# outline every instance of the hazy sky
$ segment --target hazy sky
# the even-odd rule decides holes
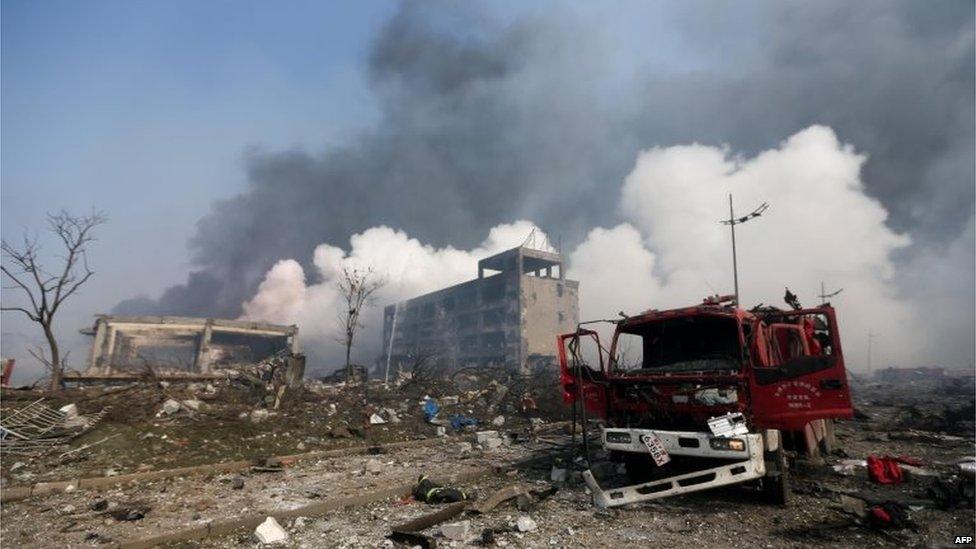
[[[765,150],[814,123],[827,124],[866,157],[865,186],[892,214],[887,223],[932,251],[964,239],[972,217],[972,5],[959,0],[917,8],[910,3],[819,4],[755,2],[741,4],[665,2],[556,3],[425,4],[390,2],[37,2],[6,0],[0,6],[2,53],[0,141],[0,232],[10,241],[26,228],[42,231],[44,211],[100,209],[110,217],[91,253],[97,275],[63,311],[58,328],[72,349],[71,365],[84,365],[85,341],[76,334],[93,316],[140,295],[156,301],[168,287],[178,289],[158,302],[139,301],[130,310],[191,313],[187,300],[217,314],[235,314],[277,259],[307,260],[318,243],[346,246],[350,235],[383,222],[440,245],[474,246],[496,225],[528,218],[576,244],[603,219],[617,215],[616,196],[640,149],[699,141],[750,154]],[[25,361],[24,344],[40,339],[32,326],[10,313],[3,313],[3,353]],[[923,252],[917,243],[901,256],[903,289],[925,278],[911,262]],[[186,277],[191,271],[213,277],[227,288],[220,297],[206,296]],[[971,260],[947,268],[945,278],[973,277]],[[581,200],[596,205],[576,217],[564,214]],[[972,313],[953,313],[944,320],[970,326]],[[424,202],[444,215],[440,222],[424,209]],[[279,205],[269,191],[293,197]],[[972,287],[961,298],[971,312]],[[476,221],[459,228],[464,215]]]

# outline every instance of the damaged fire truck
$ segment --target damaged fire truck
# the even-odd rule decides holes
[[[582,415],[584,445],[588,413],[601,421],[601,440],[612,461],[623,462],[632,485],[603,490],[589,468],[583,474],[598,507],[610,507],[752,481],[771,502],[786,503],[789,498],[787,453],[815,451],[810,445],[824,444],[824,440],[810,437],[811,425],[823,427],[831,419],[852,417],[853,413],[835,311],[829,304],[817,308],[786,310],[762,307],[747,311],[734,306],[732,296],[712,297],[698,306],[664,311],[653,310],[612,322],[616,325],[609,348],[601,347],[598,332],[580,327],[576,332],[557,337],[564,400]]]

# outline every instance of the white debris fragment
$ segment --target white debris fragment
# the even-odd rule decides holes
[[[385,415],[387,420],[392,423],[398,423],[401,421],[396,412],[391,408],[383,408],[383,412]]]
[[[498,431],[480,431],[475,433],[477,444],[484,444],[487,440],[499,438]]]
[[[59,408],[59,411],[65,414],[65,420],[70,420],[74,419],[78,417],[78,410],[76,404],[72,403]]]
[[[375,425],[380,424],[384,424],[388,422],[383,418],[383,417],[378,414],[373,413],[375,414],[372,414],[369,420],[371,424]]]
[[[169,399],[164,402],[159,414],[156,415],[171,415],[176,413],[181,409],[181,405],[177,400]]]
[[[182,405],[186,408],[195,411],[199,411],[202,405],[202,403],[200,400],[192,399],[182,401]]]
[[[441,532],[444,537],[450,540],[464,542],[470,538],[470,521],[467,520],[443,525],[441,528]]]
[[[263,544],[271,544],[286,542],[290,536],[273,517],[268,516],[265,521],[258,526],[254,533],[259,542]]]
[[[502,446],[503,442],[502,438],[490,438],[485,440],[485,441],[482,445],[483,448],[487,450],[493,450],[497,449]]]
[[[518,518],[516,522],[516,528],[521,532],[529,532],[533,531],[537,529],[537,524],[531,517],[523,515]]]
[[[491,423],[494,426],[503,426],[505,422],[505,418],[503,415],[499,415],[492,420]]]
[[[270,412],[265,409],[254,409],[250,414],[250,421],[256,423],[260,422],[266,419],[270,416]]]
[[[375,474],[379,474],[384,470],[385,466],[381,461],[375,459],[371,459],[366,462],[365,467],[365,471],[369,473]]]
[[[550,478],[552,482],[560,483],[564,483],[567,481],[568,473],[567,469],[553,466],[551,470]]]
[[[843,459],[832,467],[835,472],[841,475],[850,476],[861,474],[858,469],[866,468],[867,464],[866,460],[852,459]]]
[[[436,426],[435,429],[435,435],[439,437],[446,436],[446,428],[443,426]]]

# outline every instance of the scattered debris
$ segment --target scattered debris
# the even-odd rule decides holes
[[[530,517],[526,515],[521,515],[523,516],[519,516],[516,522],[516,528],[521,532],[530,532],[536,530],[538,527],[536,522]]]
[[[385,469],[385,465],[381,461],[374,459],[369,459],[365,465],[365,472],[373,474],[380,474]]]
[[[867,514],[868,524],[877,528],[898,530],[908,528],[912,529],[913,531],[917,530],[917,526],[910,516],[908,507],[899,502],[893,501],[887,501],[872,507]]]
[[[451,425],[454,430],[459,430],[465,427],[470,426],[476,426],[479,422],[474,418],[469,417],[462,414],[452,414],[449,420]]]
[[[842,459],[831,468],[837,473],[846,476],[852,476],[860,474],[858,469],[867,468],[867,460],[849,459]]]
[[[903,473],[896,458],[885,456],[881,457],[870,455],[866,460],[869,477],[873,482],[881,484],[896,484],[903,482]]]
[[[418,478],[417,485],[413,488],[412,493],[413,497],[418,501],[424,502],[432,504],[457,502],[470,499],[468,494],[462,490],[455,488],[443,487],[434,483],[426,476],[422,476]]]
[[[263,544],[273,544],[286,542],[289,538],[288,534],[273,517],[268,516],[265,521],[260,524],[255,530],[254,534],[258,541]]]
[[[461,542],[468,540],[471,536],[470,532],[471,526],[471,522],[467,520],[446,524],[441,526],[441,534],[446,538],[450,540]]]
[[[108,512],[113,518],[119,521],[134,521],[143,519],[150,510],[150,506],[138,504],[140,505],[131,505],[117,508]]]
[[[951,477],[935,479],[926,490],[927,495],[937,503],[940,508],[945,510],[963,508],[974,509],[974,487],[972,481],[959,477],[953,476]]]
[[[179,412],[181,408],[181,403],[173,399],[169,399],[164,402],[162,407],[158,415],[171,415],[175,414]]]
[[[550,473],[550,481],[558,483],[566,483],[568,476],[568,470],[565,468],[553,466]]]
[[[426,396],[422,404],[423,410],[425,417],[426,421],[429,423],[433,422],[436,418],[440,410],[440,408],[436,401],[428,396]]]

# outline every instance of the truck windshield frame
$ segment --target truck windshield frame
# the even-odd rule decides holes
[[[741,369],[742,357],[742,340],[741,327],[736,316],[696,314],[649,320],[622,326],[615,334],[610,352],[609,367],[612,374],[630,376],[700,372],[737,371]],[[632,345],[622,349],[621,336],[638,336],[641,342],[635,359],[635,350]],[[622,354],[630,355],[623,361]],[[623,366],[629,362],[630,367]]]

